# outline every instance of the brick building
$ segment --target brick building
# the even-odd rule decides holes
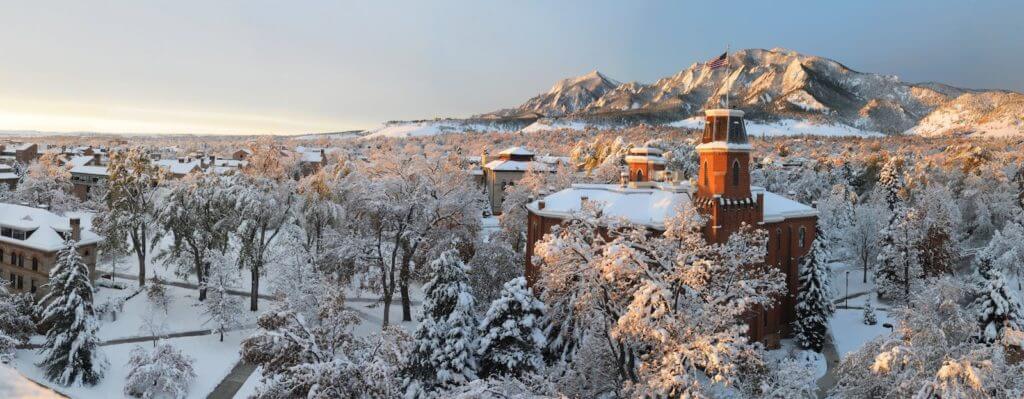
[[[674,180],[671,171],[665,171],[660,151],[646,148],[635,149],[626,158],[629,169],[621,184],[578,184],[528,204],[528,231],[526,255],[526,276],[532,283],[541,272],[531,263],[535,244],[553,227],[580,210],[582,203],[589,201],[600,204],[606,215],[623,218],[656,231],[665,231],[664,222],[681,207],[695,207],[709,219],[703,233],[709,242],[723,243],[745,223],[768,232],[768,246],[765,262],[780,269],[786,276],[787,294],[774,309],[762,309],[746,318],[752,338],[774,347],[780,338],[789,333],[790,326],[795,317],[795,300],[798,290],[798,263],[807,254],[815,237],[817,210],[750,184],[750,153],[752,148],[747,140],[742,110],[706,110],[706,124],[698,150],[700,157],[700,169],[696,184]]]
[[[77,241],[79,253],[90,270],[90,278],[96,279],[96,249],[101,238],[90,230],[87,222],[84,226],[82,219],[75,217],[62,217],[46,210],[0,202],[0,278],[9,283],[8,289],[14,292],[32,292],[37,299],[43,296],[51,267],[56,264],[58,251],[62,248],[66,237],[70,237]]]

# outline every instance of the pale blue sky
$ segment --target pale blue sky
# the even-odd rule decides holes
[[[6,2],[0,6],[0,129],[221,133],[291,133],[369,128],[385,120],[471,115],[514,105],[550,87],[556,80],[597,69],[618,80],[650,82],[720,53],[728,42],[733,48],[780,47],[833,58],[857,70],[897,75],[908,81],[932,80],[965,87],[1024,90],[1024,1],[620,1],[382,1],[350,2],[274,1],[184,1],[128,1]]]

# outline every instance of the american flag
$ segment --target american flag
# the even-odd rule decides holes
[[[705,68],[714,69],[722,67],[728,64],[727,53],[723,53],[723,54],[716,58],[705,63]]]

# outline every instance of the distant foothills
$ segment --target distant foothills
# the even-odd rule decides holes
[[[895,76],[855,71],[834,60],[779,48],[769,50],[747,49],[729,53],[727,68],[709,69],[700,61],[673,75],[649,84],[636,82],[622,83],[597,71],[559,81],[549,90],[530,99],[518,106],[478,115],[467,119],[448,119],[428,121],[392,121],[370,135],[392,136],[429,134],[431,130],[456,131],[461,128],[511,130],[543,130],[555,128],[579,128],[593,125],[606,126],[648,124],[672,124],[683,127],[694,127],[703,109],[720,107],[727,93],[732,107],[745,111],[749,120],[762,123],[774,130],[794,134],[813,134],[817,131],[847,133],[853,135],[889,134],[1004,136],[1024,134],[1024,94],[1005,90],[983,90],[959,88],[937,82],[907,83]]]

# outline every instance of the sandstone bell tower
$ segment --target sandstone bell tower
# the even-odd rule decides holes
[[[762,221],[763,209],[763,194],[759,193],[757,198],[752,197],[750,173],[750,154],[752,147],[748,142],[743,117],[743,111],[731,109],[711,109],[705,111],[706,121],[701,143],[696,147],[700,160],[697,191],[694,201],[703,212],[710,217],[706,234],[711,242],[723,242],[744,223],[755,226]]]

